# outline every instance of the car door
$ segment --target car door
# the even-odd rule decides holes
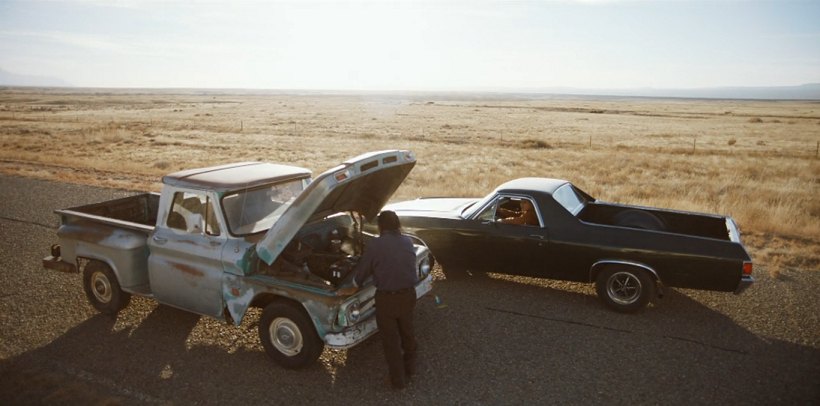
[[[165,200],[172,203],[160,213],[165,226],[158,225],[148,243],[150,251],[149,260],[149,273],[151,288],[154,296],[159,302],[189,311],[218,318],[223,315],[222,282],[223,268],[221,259],[222,249],[226,241],[225,233],[219,225],[220,221],[212,198],[203,192],[179,190],[173,193],[173,197]]]
[[[478,213],[472,221],[477,231],[470,254],[474,259],[476,270],[522,275],[532,275],[538,273],[547,254],[548,237],[535,201],[528,196],[510,195],[500,195]],[[527,215],[519,209],[525,205],[530,205],[530,217],[523,219]]]

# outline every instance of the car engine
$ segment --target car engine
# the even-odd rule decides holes
[[[354,214],[340,214],[326,218],[320,221],[305,225],[289,244],[272,265],[268,266],[260,261],[259,266],[259,273],[280,277],[294,276],[306,279],[319,278],[324,282],[336,286],[352,277],[351,273],[354,269],[363,250],[365,235],[362,231],[363,218]]]

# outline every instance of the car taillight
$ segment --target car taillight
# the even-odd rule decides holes
[[[743,264],[742,271],[743,275],[751,275],[753,270],[753,263],[751,262],[744,262]]]

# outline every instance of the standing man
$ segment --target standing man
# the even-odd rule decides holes
[[[363,254],[354,271],[354,281],[356,288],[345,289],[345,293],[353,293],[372,274],[376,288],[375,301],[377,326],[381,334],[385,356],[388,364],[391,384],[396,389],[404,389],[415,370],[416,349],[417,345],[414,337],[413,316],[416,300],[415,285],[418,280],[416,269],[416,256],[411,239],[401,234],[399,218],[393,211],[382,211],[378,217],[379,237],[369,241]]]

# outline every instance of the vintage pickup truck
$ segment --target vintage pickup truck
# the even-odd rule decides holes
[[[609,203],[597,200],[565,180],[542,178],[521,178],[504,183],[483,198],[430,198],[394,203],[384,207],[397,213],[405,231],[430,248],[432,254],[445,270],[456,268],[479,272],[493,272],[583,282],[595,282],[598,297],[611,309],[622,312],[634,312],[644,307],[652,299],[662,294],[664,286],[741,293],[754,282],[751,259],[741,242],[739,229],[731,217]]]
[[[300,167],[254,162],[248,162],[182,171],[164,176],[162,194],[147,193],[116,200],[60,210],[59,244],[53,245],[51,255],[43,259],[44,267],[69,272],[82,272],[84,288],[89,301],[100,313],[115,314],[127,305],[132,294],[155,298],[157,302],[239,325],[250,306],[264,308],[258,326],[261,343],[272,359],[287,368],[299,368],[316,361],[325,346],[344,349],[359,343],[377,331],[373,303],[375,289],[370,283],[353,295],[342,295],[339,291],[353,276],[351,271],[373,235],[363,231],[362,225],[377,214],[416,163],[411,151],[393,150],[365,154],[347,161],[311,180],[311,172]],[[417,297],[431,291],[430,260],[426,246],[416,245],[418,276]]]

